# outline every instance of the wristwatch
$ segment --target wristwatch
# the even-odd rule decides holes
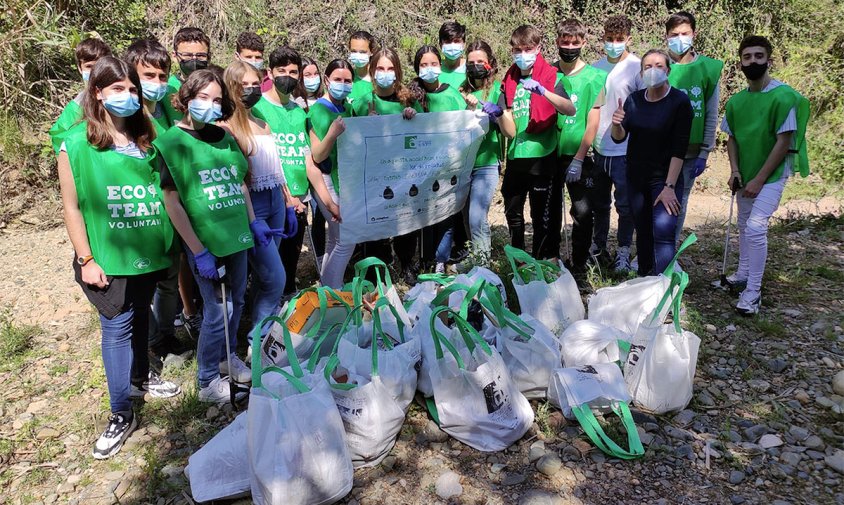
[[[93,255],[88,255],[81,257],[77,257],[77,262],[80,266],[84,266],[93,259]]]

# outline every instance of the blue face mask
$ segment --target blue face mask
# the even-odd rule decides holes
[[[394,84],[396,80],[396,75],[394,71],[376,71],[375,76],[375,81],[378,86],[382,88],[388,88]]]
[[[90,77],[90,71],[82,71],[81,73],[83,81],[87,83]]]
[[[533,52],[521,52],[514,55],[514,63],[522,70],[527,70],[531,68],[536,63],[537,53]]]
[[[320,76],[315,76],[313,77],[304,77],[303,82],[305,89],[309,92],[314,92],[318,90],[321,82]]]
[[[252,66],[255,70],[262,70],[264,66],[264,64],[263,60],[258,60],[254,61],[247,61],[245,62]]]
[[[192,99],[188,105],[188,110],[192,118],[196,121],[204,123],[211,123],[222,117],[221,105],[208,100]]]
[[[112,94],[105,98],[103,101],[104,106],[112,115],[124,118],[132,115],[139,110],[140,104],[138,96],[127,91],[124,92]]]
[[[328,84],[328,91],[331,97],[337,100],[343,100],[351,93],[352,89],[352,84],[340,82],[330,81]]]
[[[447,59],[452,61],[457,60],[463,55],[464,51],[464,44],[460,43],[448,43],[442,45],[442,53]]]
[[[604,41],[604,50],[608,57],[613,58],[617,58],[621,56],[624,52],[626,48],[626,43],[622,42],[612,42]]]
[[[159,102],[167,93],[167,84],[160,84],[159,82],[141,81],[143,95],[146,100],[153,102]]]
[[[670,51],[677,55],[682,55],[689,51],[693,44],[693,37],[685,35],[680,35],[668,38],[668,47]]]
[[[428,67],[421,68],[418,75],[424,82],[431,83],[436,82],[441,72],[441,67],[428,66]]]
[[[349,62],[356,68],[363,68],[369,63],[370,59],[370,55],[365,53],[351,52],[348,57]]]

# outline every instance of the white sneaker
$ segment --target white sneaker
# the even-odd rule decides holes
[[[210,382],[208,386],[201,388],[198,395],[199,400],[204,402],[220,404],[224,404],[230,402],[230,383],[228,377],[221,377],[219,376]],[[239,401],[246,397],[246,392],[239,390],[236,394],[236,401]]]
[[[631,268],[630,257],[630,248],[627,246],[623,246],[618,249],[615,261],[613,268],[615,272],[621,273],[625,273],[629,272]]]
[[[639,265],[638,259],[638,255],[632,259],[630,263],[630,270],[635,271],[633,272],[638,272],[638,263]]]
[[[220,373],[223,375],[227,375],[233,378],[236,383],[251,383],[252,374],[251,369],[236,355],[232,353],[231,360],[231,371],[229,368],[227,361],[222,361],[219,366]]]
[[[147,381],[140,385],[131,384],[130,398],[141,398],[148,394],[154,398],[169,398],[178,395],[181,391],[179,386],[172,382],[164,380],[156,373],[150,370]]]
[[[437,262],[435,268],[435,273],[445,273],[446,269],[445,267],[445,263]]]
[[[761,292],[751,292],[746,289],[740,294],[736,309],[739,314],[747,316],[758,314],[761,307]]]
[[[130,418],[121,413],[112,413],[109,418],[109,422],[106,428],[97,440],[93,449],[92,454],[95,459],[106,459],[119,452],[124,442],[135,429],[137,426],[137,417],[130,411]]]

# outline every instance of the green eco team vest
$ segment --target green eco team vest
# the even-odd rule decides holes
[[[318,138],[323,140],[332,122],[338,117],[349,117],[351,113],[351,107],[348,103],[343,112],[338,114],[333,112],[322,103],[318,102],[311,107],[310,112],[311,127]],[[331,176],[335,191],[339,194],[339,181],[337,155],[337,146],[335,141],[328,159],[331,165]]]
[[[94,258],[107,275],[128,276],[153,272],[168,268],[172,262],[170,252],[173,245],[174,231],[164,207],[155,151],[151,148],[142,160],[108,149],[102,150],[92,147],[87,140],[87,132],[83,129],[68,136],[64,141],[77,193],[79,207],[84,219],[88,239]]]
[[[500,130],[490,121],[490,128],[488,132],[484,137],[477,153],[474,168],[497,165],[503,157],[503,150],[504,144],[502,140]],[[499,81],[495,81],[489,91],[488,97],[484,98],[484,90],[477,90],[471,93],[474,96],[480,101],[490,102],[497,105],[501,92],[501,85]],[[479,103],[478,109],[481,108]]]
[[[164,131],[170,128],[175,124],[176,120],[173,119],[164,103],[169,100],[169,96],[165,96],[159,103],[159,107],[157,107],[160,114],[158,117],[149,116],[150,119],[157,131],[159,135]]]
[[[576,116],[566,116],[559,114],[557,124],[560,131],[557,152],[558,156],[574,156],[578,151],[585,132],[588,115],[604,88],[608,74],[604,71],[589,65],[587,65],[574,75],[568,76],[560,72],[557,73],[557,82],[562,81],[576,109]]]
[[[69,131],[80,123],[83,113],[80,102],[82,97],[81,92],[76,98],[67,104],[56,121],[51,127],[48,132],[51,138],[52,145],[55,153],[58,154],[62,143],[68,135]]]
[[[730,98],[726,105],[726,120],[738,147],[739,169],[744,183],[749,182],[758,174],[776,142],[777,131],[787,117],[792,108],[796,108],[798,128],[794,134],[798,153],[796,157],[794,170],[806,176],[809,171],[805,139],[805,129],[809,116],[808,101],[787,85],[781,85],[767,92],[751,92],[745,89]],[[782,176],[784,161],[769,176],[765,183],[778,181]]]
[[[462,66],[460,72],[456,69],[452,70],[448,70],[445,66],[441,66],[441,73],[439,77],[439,82],[448,84],[456,90],[458,90],[465,85],[467,80],[465,66]]]
[[[171,75],[168,80],[168,89],[167,93],[160,102],[165,110],[165,114],[170,121],[171,125],[183,118],[183,114],[175,109],[172,104],[172,96],[178,93],[182,85],[182,81],[174,75]]]
[[[346,100],[351,104],[353,104],[361,97],[373,93],[373,87],[372,82],[359,78],[356,73],[353,72],[353,85],[352,90]]]
[[[467,105],[461,93],[454,87],[448,84],[442,91],[434,93],[430,92],[426,93],[426,96],[428,112],[443,112],[465,110]]]
[[[377,115],[384,115],[399,114],[403,113],[405,107],[401,102],[383,99],[373,92],[359,97],[351,104],[352,115],[358,117],[368,116],[370,112],[370,104]],[[421,111],[415,103],[413,109]]]
[[[526,133],[530,117],[530,107],[531,93],[518,84],[512,106],[512,112],[516,129],[516,136],[509,142],[508,151],[508,159],[538,158],[546,156],[555,150],[558,139],[558,128],[550,127],[539,133]]]
[[[192,226],[200,241],[214,256],[223,257],[249,248],[254,245],[250,229],[246,204],[242,191],[242,183],[248,168],[247,161],[233,137],[227,133],[219,142],[209,143],[196,139],[178,126],[168,130],[154,141],[168,167]]]
[[[707,103],[712,96],[719,82],[723,66],[722,61],[698,55],[695,61],[687,64],[672,63],[669,78],[669,84],[687,94],[692,106],[693,116],[689,144],[702,144],[703,140],[704,128]]]
[[[309,188],[305,160],[310,154],[310,147],[307,126],[308,115],[301,107],[291,100],[285,105],[276,105],[263,96],[253,108],[253,114],[267,122],[274,137],[278,154],[281,160],[282,166],[289,190],[292,195],[298,197],[306,194]]]

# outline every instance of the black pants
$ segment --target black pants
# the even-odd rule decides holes
[[[326,229],[327,223],[322,213],[312,199],[312,220],[311,237],[315,253],[317,257],[321,257],[325,254],[326,234]]]
[[[393,247],[401,269],[404,270],[412,267],[413,263],[413,258],[416,253],[419,241],[420,229],[407,234],[399,236],[393,238]]]
[[[501,191],[504,199],[505,214],[511,239],[511,245],[525,250],[525,231],[524,208],[526,201],[530,201],[532,222],[534,234],[531,255],[541,259],[559,257],[560,230],[555,223],[554,212],[562,212],[561,189],[556,199],[553,187],[554,173],[557,169],[556,156],[552,154],[546,157],[509,160],[504,174]]]
[[[279,251],[286,275],[286,281],[283,293],[286,295],[297,291],[296,278],[296,274],[307,226],[307,212],[297,213],[296,214],[298,226],[298,230],[295,236],[280,242]]]
[[[597,193],[592,191],[597,183],[608,182],[609,178],[604,174],[596,174],[596,168],[591,157],[584,158],[580,180],[573,183],[566,183],[567,188],[571,202],[570,214],[572,218],[572,231],[571,235],[572,253],[571,262],[574,267],[585,269],[586,263],[589,257],[589,251],[592,241],[594,221],[593,206],[593,197]],[[598,192],[603,195],[604,191]]]

